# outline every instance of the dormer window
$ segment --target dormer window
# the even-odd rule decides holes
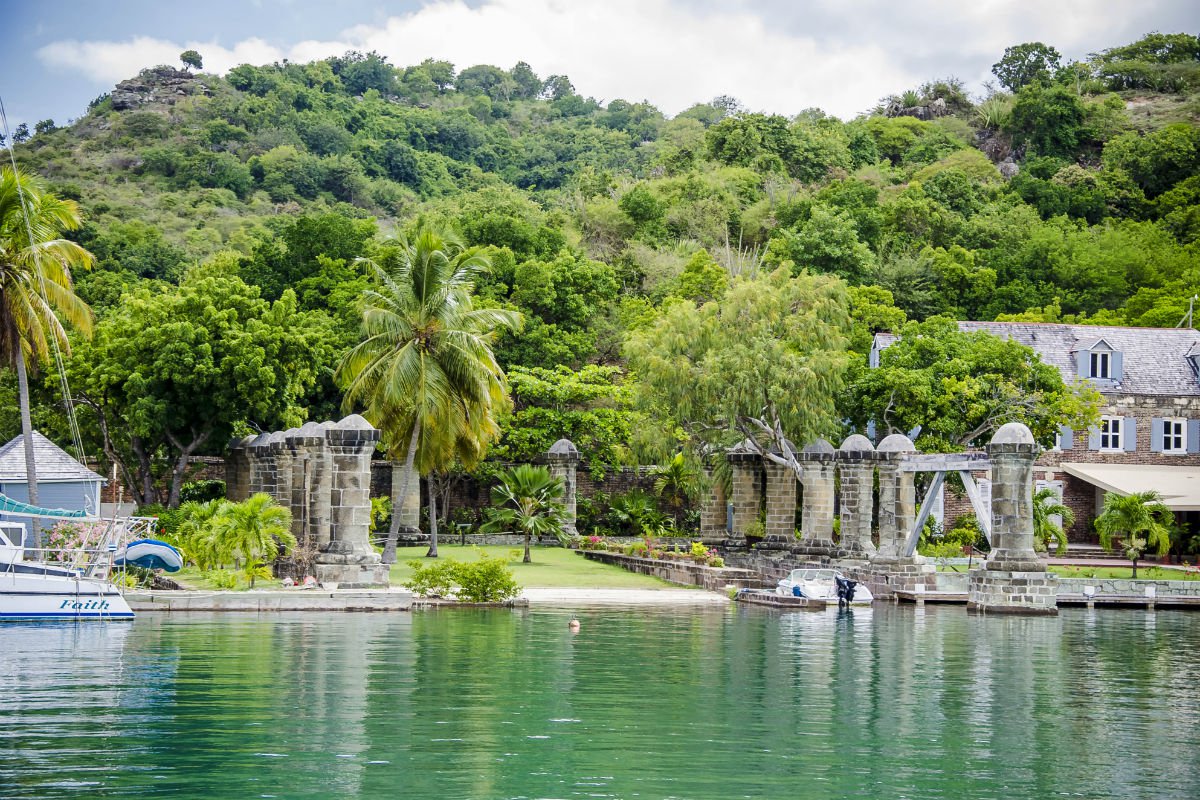
[[[1105,385],[1109,382],[1119,385],[1123,379],[1122,353],[1114,348],[1102,338],[1079,346],[1075,352],[1077,372],[1080,378],[1098,381]]]

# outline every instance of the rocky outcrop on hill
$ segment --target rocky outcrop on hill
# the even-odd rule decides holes
[[[894,99],[887,103],[884,109],[886,116],[891,117],[908,116],[927,121],[939,117],[948,115],[950,111],[944,99],[938,98],[927,104],[905,107],[899,99]]]
[[[172,105],[183,97],[199,94],[209,95],[209,89],[190,72],[167,66],[159,66],[143,70],[137,77],[119,83],[111,92],[112,109],[120,111],[134,109],[151,104]]]

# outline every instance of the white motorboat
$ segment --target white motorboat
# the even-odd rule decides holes
[[[108,566],[104,561],[109,551],[108,543],[103,541],[91,552],[84,550],[72,555],[72,563],[49,563],[49,553],[34,553],[23,546],[24,526],[18,523],[0,522],[0,619],[120,620],[133,618],[134,614],[119,589],[108,577]]]
[[[870,605],[873,601],[873,596],[867,587],[847,578],[841,573],[833,569],[812,567],[795,569],[790,572],[788,577],[778,582],[776,589],[778,595],[801,597],[822,600],[830,604],[844,602],[855,605]]]

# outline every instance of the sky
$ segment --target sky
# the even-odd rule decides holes
[[[433,58],[449,60],[461,69],[481,62],[507,68],[523,59],[542,77],[565,73],[581,94],[601,100],[649,101],[669,115],[719,95],[732,95],[752,110],[790,115],[813,106],[847,119],[873,106],[880,98],[944,76],[958,76],[977,94],[1007,46],[1035,40],[1054,45],[1068,59],[1129,42],[1150,31],[1200,32],[1200,3],[1195,0],[865,0],[503,0],[406,0],[195,0],[185,3],[156,0],[0,0],[0,92],[12,127],[50,117],[60,124],[85,112],[88,102],[148,65],[173,63],[185,48],[201,52],[206,71],[223,72],[239,64],[314,60],[350,50],[376,50],[400,67]]]

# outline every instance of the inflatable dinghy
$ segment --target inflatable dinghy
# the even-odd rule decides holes
[[[162,569],[168,572],[177,572],[183,565],[183,556],[176,548],[162,541],[151,539],[140,539],[132,542],[121,552],[116,555],[114,562],[116,566],[131,565],[148,569]]]

